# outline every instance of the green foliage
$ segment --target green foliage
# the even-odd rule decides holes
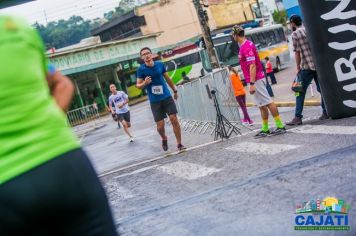
[[[82,39],[90,36],[91,21],[85,20],[79,16],[73,16],[66,20],[62,20],[50,22],[46,26],[36,23],[32,26],[38,30],[42,37],[45,43],[47,48],[55,47],[56,48],[60,48],[74,44],[78,43]]]
[[[120,6],[115,8],[115,11],[110,11],[106,13],[104,13],[104,18],[108,21],[109,21],[115,17],[121,16],[122,15],[126,13],[132,9],[128,10],[126,10],[120,7]]]
[[[287,14],[285,10],[281,11],[274,11],[273,14],[273,19],[276,23],[286,25],[287,20],[288,18],[287,19]]]
[[[41,35],[46,45],[47,49],[52,48],[50,47],[60,48],[64,47],[78,43],[83,39],[91,36],[90,30],[94,29],[100,26],[103,19],[97,18],[91,21],[89,20],[85,20],[80,16],[76,16],[74,15],[67,20],[63,20],[49,22],[46,26],[36,23],[32,26],[37,29]],[[132,10],[136,7],[133,0],[121,0],[118,7],[113,10],[106,13],[103,16],[106,21],[109,21],[114,18],[125,14]],[[157,2],[155,1],[151,1],[148,3]]]

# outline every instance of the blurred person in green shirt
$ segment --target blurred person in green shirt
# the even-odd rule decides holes
[[[20,20],[12,17],[0,15],[0,167],[0,235],[117,235],[105,193],[91,164],[66,122],[65,112],[71,101],[74,89],[70,80],[48,64],[42,40],[35,30]]]

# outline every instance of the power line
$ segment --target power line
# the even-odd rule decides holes
[[[108,12],[116,9],[114,8],[120,5],[118,4],[107,2],[102,2],[96,3],[92,0],[90,0],[87,4],[82,6],[78,8],[79,5],[75,3],[70,5],[63,6],[59,8],[55,8],[55,7],[43,9],[29,15],[27,15],[27,19],[32,23],[37,22],[43,23],[43,22],[47,23],[53,21],[57,21],[61,19],[67,19],[74,15],[81,16],[85,19],[92,19],[98,17],[103,18],[104,13]]]
[[[68,8],[64,10],[58,11],[49,11],[49,10],[46,12],[52,12],[49,14],[53,15],[57,15],[56,16],[64,13],[73,12],[78,13],[78,9],[81,12],[88,11],[89,8],[89,11],[97,11],[101,9],[108,8],[114,10],[115,6],[112,6],[112,4],[93,4],[95,5],[90,5],[83,7],[74,9],[72,8]]]
[[[101,10],[103,10],[108,11],[116,9],[110,4],[104,4],[100,5],[97,5],[83,8],[79,9],[74,9],[68,8],[64,10],[61,11],[51,12],[48,10],[46,10],[47,16],[49,18],[59,18],[63,16],[64,15],[68,15],[68,17],[72,16],[73,15],[81,15],[90,16],[97,15],[97,12]],[[41,18],[43,14],[35,15],[34,14],[29,16],[31,18],[29,19],[34,19]],[[103,14],[105,13],[104,11]]]

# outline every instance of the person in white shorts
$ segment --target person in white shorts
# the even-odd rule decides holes
[[[260,59],[256,48],[254,44],[250,41],[246,39],[244,29],[239,26],[234,26],[232,29],[232,33],[234,40],[238,43],[240,47],[239,52],[239,60],[246,82],[249,83],[249,92],[253,95],[255,100],[255,104],[259,107],[261,113],[262,123],[262,127],[260,132],[255,137],[263,137],[268,135],[271,133],[269,129],[268,118],[270,112],[275,120],[276,128],[273,132],[273,134],[283,133],[286,131],[284,126],[279,115],[278,109],[269,95],[266,86],[265,77]]]

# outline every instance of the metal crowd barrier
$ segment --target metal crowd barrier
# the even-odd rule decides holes
[[[190,132],[205,133],[212,129],[211,134],[214,132],[216,117],[216,111],[214,105],[213,100],[209,98],[208,91],[215,90],[216,92],[218,102],[220,106],[221,112],[230,122],[238,126],[242,125],[238,108],[238,104],[231,86],[231,83],[229,77],[229,71],[226,69],[221,69],[211,73],[197,80],[178,86],[178,92],[179,98],[176,103],[179,117],[183,130]]]
[[[74,132],[80,135],[83,131],[84,132],[88,130],[91,130],[99,125],[99,120],[100,116],[98,110],[99,109],[94,108],[93,105],[89,105],[84,107],[73,110],[67,112],[67,120],[69,124],[72,128]]]

